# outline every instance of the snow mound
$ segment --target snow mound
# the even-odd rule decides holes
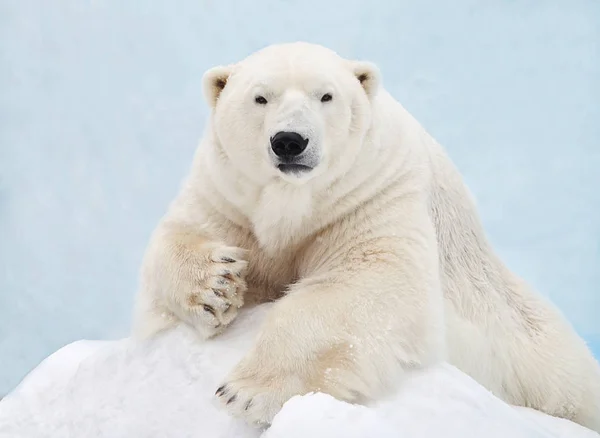
[[[248,348],[269,305],[244,312],[225,334],[205,343],[199,342],[190,329],[183,325],[149,342],[136,343],[128,339],[116,341],[79,341],[66,346],[50,356],[28,375],[19,386],[0,403],[0,437],[121,438],[171,437],[210,438],[293,438],[297,437],[326,438],[392,438],[475,437],[548,438],[599,438],[597,434],[568,421],[551,417],[531,410],[509,406],[495,397],[463,373],[447,364],[411,374],[402,389],[392,397],[367,407],[340,402],[325,394],[318,393],[295,397],[287,402],[268,430],[256,429],[230,417],[218,407],[213,397],[217,385]]]

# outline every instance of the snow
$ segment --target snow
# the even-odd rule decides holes
[[[217,406],[213,397],[216,386],[249,346],[269,305],[245,311],[226,333],[211,341],[201,343],[187,326],[181,326],[153,340],[139,343],[126,338],[116,341],[80,341],[67,345],[47,358],[23,380],[21,384],[0,403],[0,438],[99,438],[164,437],[193,438],[301,438],[392,438],[471,438],[599,438],[597,434],[568,421],[505,404],[458,370],[447,364],[411,373],[399,392],[368,406],[346,404],[320,393],[294,397],[286,404],[267,431],[252,427],[230,417]]]

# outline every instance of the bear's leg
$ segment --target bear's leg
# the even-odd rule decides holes
[[[219,333],[233,321],[244,302],[244,293],[246,289],[244,274],[248,263],[246,250],[214,241],[198,232],[195,227],[174,223],[166,225],[162,224],[154,235],[143,262],[141,288],[138,294],[134,324],[134,336],[138,338],[148,338],[180,322],[184,322],[192,326],[202,338],[208,338]]]
[[[435,237],[426,215],[410,217],[410,207],[404,206],[404,227],[394,228],[388,236],[363,234],[359,236],[348,233],[348,241],[340,245],[324,245],[314,252],[324,255],[315,264],[311,274],[291,287],[289,294],[274,305],[266,319],[256,343],[217,390],[216,395],[232,414],[254,424],[268,424],[286,401],[293,396],[313,391],[326,392],[344,401],[361,402],[374,398],[400,381],[404,369],[424,366],[446,358],[443,323],[443,300],[439,285]],[[330,247],[335,254],[326,254]]]

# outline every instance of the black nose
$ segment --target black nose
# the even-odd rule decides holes
[[[283,159],[287,159],[295,157],[301,154],[306,148],[309,141],[297,133],[293,132],[279,132],[270,139],[272,151],[279,157]]]

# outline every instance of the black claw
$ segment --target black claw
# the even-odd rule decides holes
[[[215,395],[220,396],[224,394],[226,385],[223,385],[217,389],[215,393]]]
[[[224,310],[223,313],[224,313],[228,312],[231,308],[232,307],[231,304],[227,304],[227,305]]]
[[[253,400],[251,398],[246,404],[244,410],[246,411],[251,407],[252,403]]]
[[[217,296],[220,297],[224,297],[224,295],[220,290],[216,289],[212,289],[213,293]]]
[[[221,276],[227,278],[231,276],[232,272],[228,269],[225,269],[221,272]]]
[[[236,262],[236,260],[229,257],[222,257],[221,260],[222,262],[227,263],[232,263]]]
[[[227,401],[226,405],[227,404],[228,405],[236,400],[236,398],[237,398],[235,394]]]
[[[215,311],[213,307],[207,304],[206,303],[203,307],[204,311],[211,313],[213,316],[217,316],[216,315]]]

